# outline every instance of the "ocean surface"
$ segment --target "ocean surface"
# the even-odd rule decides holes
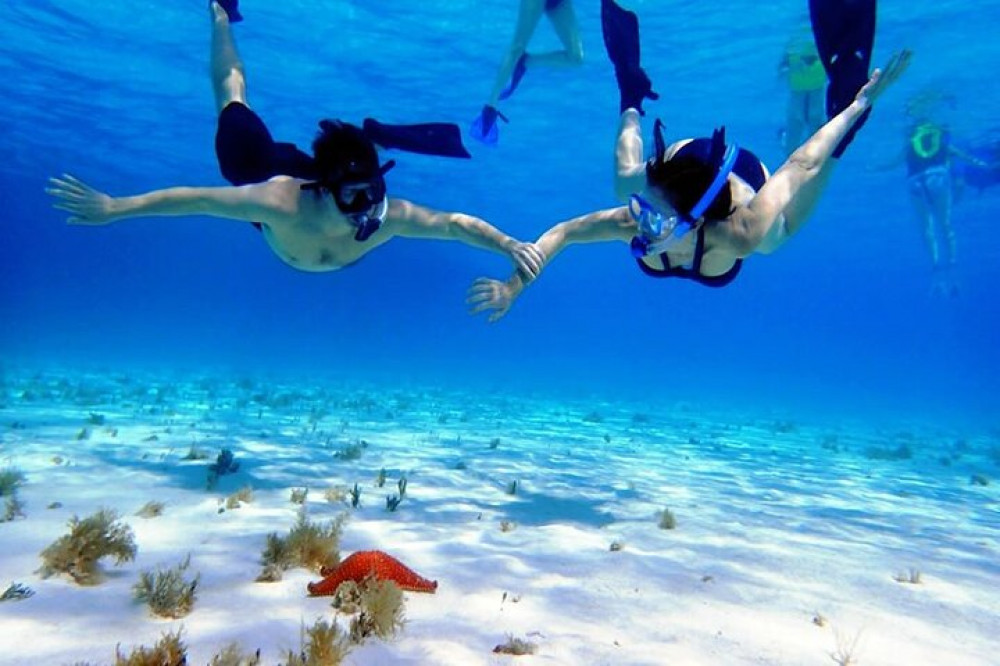
[[[870,174],[864,166],[898,150],[905,124],[903,105],[911,95],[940,89],[958,100],[944,111],[958,141],[973,141],[994,129],[1000,93],[982,79],[1000,59],[1000,47],[991,36],[1000,8],[961,2],[882,3],[874,62],[905,46],[916,52],[911,71],[889,94],[846,158],[809,227],[773,257],[753,256],[735,285],[719,291],[643,277],[621,244],[576,245],[559,258],[495,327],[465,314],[465,290],[477,276],[506,277],[509,268],[501,258],[453,243],[397,239],[348,270],[319,275],[295,272],[277,259],[254,231],[242,223],[193,217],[133,220],[102,229],[67,227],[43,191],[47,177],[67,171],[112,194],[124,195],[177,184],[224,185],[214,159],[215,116],[208,77],[208,20],[204,2],[6,2],[0,10],[0,191],[4,212],[0,222],[0,353],[5,362],[214,367],[333,376],[424,379],[461,387],[504,385],[630,396],[648,406],[681,398],[719,407],[734,403],[823,415],[846,411],[875,418],[886,411],[946,419],[993,419],[1000,393],[998,331],[996,212],[1000,190],[970,191],[954,206],[962,296],[955,300],[930,298],[930,263],[907,195],[903,168]],[[244,4],[248,19],[234,29],[247,70],[249,98],[277,138],[308,146],[319,118],[378,118],[387,122],[454,121],[466,126],[484,103],[516,18],[516,2],[290,2]],[[556,221],[614,204],[610,172],[618,96],[601,38],[598,3],[577,3],[586,63],[572,70],[533,70],[503,110],[510,119],[495,150],[466,139],[475,159],[464,161],[396,154],[400,165],[388,178],[390,194],[442,210],[468,211],[521,238],[532,239]],[[719,125],[776,169],[786,94],[775,68],[786,39],[809,21],[803,2],[707,4],[638,2],[645,63],[662,99],[648,105],[649,117],[663,117],[670,137],[702,135]],[[557,47],[553,31],[543,21],[532,43],[533,51]]]

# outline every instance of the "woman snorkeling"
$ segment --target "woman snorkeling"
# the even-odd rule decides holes
[[[659,121],[655,126],[655,154],[644,161],[640,121],[644,99],[656,99],[648,77],[639,62],[638,22],[634,14],[619,7],[613,0],[602,0],[602,19],[605,42],[616,73],[621,96],[621,115],[616,147],[616,194],[627,206],[598,211],[556,224],[534,242],[546,264],[570,244],[617,240],[628,244],[640,270],[653,277],[688,279],[709,287],[722,287],[735,280],[744,258],[753,253],[771,253],[802,227],[814,209],[839,158],[867,118],[875,101],[903,74],[911,59],[907,50],[892,56],[884,69],[869,73],[875,26],[876,0],[810,0],[810,12],[818,51],[829,79],[826,103],[828,122],[793,152],[772,177],[754,154],[727,141],[723,127],[708,138],[687,139],[667,146]],[[503,317],[527,284],[529,277],[516,272],[507,282],[484,278],[474,281],[467,298],[472,313],[488,313],[489,322]]]

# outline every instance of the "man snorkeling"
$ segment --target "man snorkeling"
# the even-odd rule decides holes
[[[911,57],[907,50],[893,56],[884,69],[869,73],[875,26],[876,0],[810,0],[810,12],[819,54],[829,78],[826,103],[828,122],[791,154],[772,177],[754,154],[727,141],[723,127],[710,137],[685,140],[667,146],[662,135],[662,123],[655,123],[655,155],[644,162],[640,120],[644,100],[656,98],[649,79],[640,64],[638,24],[635,14],[619,7],[613,0],[601,0],[605,43],[616,73],[621,96],[619,129],[616,146],[616,195],[628,205],[595,212],[554,225],[535,241],[546,264],[570,244],[605,241],[627,242],[640,269],[650,277],[687,279],[712,288],[730,284],[739,273],[743,259],[753,253],[771,253],[799,230],[811,214],[839,159],[867,118],[875,101],[905,72]],[[473,283],[467,299],[473,314],[486,312],[491,322],[504,316],[528,282],[517,273],[505,282],[481,277]]]
[[[322,120],[310,156],[292,144],[275,142],[263,122],[247,105],[245,74],[229,24],[242,20],[236,0],[222,0],[209,2],[212,31],[211,70],[216,103],[219,112],[216,147],[220,170],[232,187],[176,187],[115,199],[68,175],[51,179],[47,192],[57,199],[54,207],[70,212],[69,224],[98,225],[141,216],[171,216],[200,214],[254,222],[272,249],[287,264],[305,271],[330,271],[345,267],[394,237],[453,239],[509,257],[517,270],[530,277],[540,270],[541,258],[533,244],[519,242],[478,218],[460,213],[436,212],[404,200],[387,198],[384,175],[394,164],[393,160],[380,164],[376,146],[450,157],[467,157],[458,125],[439,123],[393,126],[368,118],[361,127],[337,120]]]
[[[815,42],[811,34],[795,35],[787,44],[779,66],[779,74],[787,83],[789,90],[787,103],[785,124],[780,134],[783,149],[786,155],[790,154],[807,138],[813,134],[826,122],[824,102],[824,92],[827,82],[826,72],[817,52]]]
[[[529,67],[563,67],[580,65],[583,61],[583,51],[579,31],[579,27],[571,0],[521,0],[514,34],[506,55],[498,71],[489,100],[470,127],[470,134],[476,139],[488,145],[496,145],[499,136],[498,119],[507,120],[497,109],[499,101],[508,99],[518,87]],[[527,46],[543,15],[548,18],[564,48],[559,51],[535,54],[526,52]]]

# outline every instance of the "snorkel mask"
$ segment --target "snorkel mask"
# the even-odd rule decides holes
[[[716,165],[715,176],[705,192],[688,212],[681,212],[669,217],[664,215],[649,202],[638,194],[631,194],[628,208],[630,214],[639,227],[639,234],[632,239],[630,246],[632,256],[638,259],[651,254],[659,254],[673,246],[692,230],[719,193],[727,183],[729,174],[733,172],[739,153],[739,147],[735,142],[727,145],[725,141],[725,127],[713,132],[708,163]],[[662,133],[663,124],[658,118],[654,125],[654,137],[656,149],[655,159],[657,163],[663,160],[666,148]]]
[[[322,130],[335,137],[336,144],[331,151],[332,168],[318,180],[302,184],[299,189],[310,191],[325,191],[331,194],[338,208],[356,228],[354,239],[360,242],[366,241],[379,229],[385,218],[388,207],[384,175],[396,165],[394,159],[378,166],[378,157],[373,143],[365,137],[361,129],[341,122],[327,120],[320,123]]]

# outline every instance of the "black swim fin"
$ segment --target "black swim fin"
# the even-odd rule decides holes
[[[463,144],[459,126],[453,123],[431,123],[400,125],[385,124],[371,118],[366,118],[363,122],[364,135],[381,147],[388,149],[396,149],[420,154],[461,158],[472,158]]]
[[[239,0],[214,0],[225,10],[229,18],[230,23],[242,22],[243,18],[239,10]]]
[[[810,0],[809,5],[811,22],[817,49],[829,80],[826,99],[826,110],[828,119],[835,117],[853,102],[858,92],[869,81],[876,26],[877,0]],[[869,117],[870,107],[855,124],[834,151],[834,157],[840,157]]]
[[[622,112],[628,108],[635,108],[644,115],[642,104],[645,99],[655,100],[660,97],[652,88],[651,80],[641,66],[638,20],[634,13],[623,9],[612,0],[602,0],[601,5],[602,33],[609,58],[613,64],[621,96],[620,108]]]

